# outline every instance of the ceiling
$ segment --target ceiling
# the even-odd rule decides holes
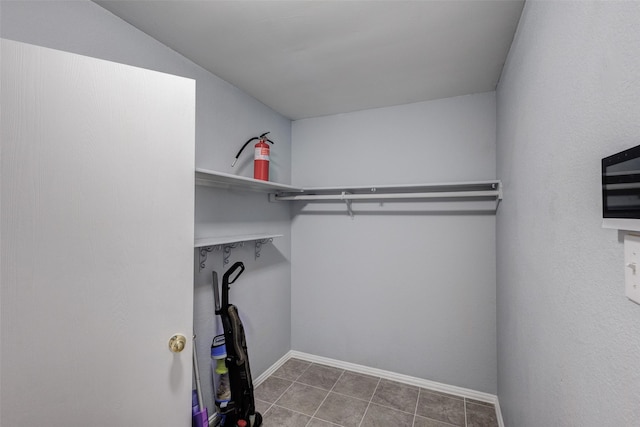
[[[290,119],[298,119],[490,91],[496,88],[525,0],[363,1],[285,1],[93,0],[98,4],[223,79],[231,83]]]

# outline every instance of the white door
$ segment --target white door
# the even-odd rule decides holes
[[[194,181],[195,82],[188,79],[2,39],[1,52],[1,247],[0,426],[9,427],[33,425],[54,427],[93,426],[160,426],[185,427],[190,425],[191,343],[180,353],[169,352],[168,341],[175,332],[192,337]]]

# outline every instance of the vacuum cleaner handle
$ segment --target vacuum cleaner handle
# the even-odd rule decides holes
[[[242,273],[244,272],[245,268],[244,264],[240,261],[239,261],[235,263],[234,263],[232,267],[224,274],[223,278],[223,282],[227,284],[233,284]],[[240,268],[241,269],[239,273],[233,277],[233,280],[229,281],[229,279],[238,268]]]
[[[214,311],[216,315],[219,315],[221,310],[219,292],[219,287],[218,276],[216,271],[212,271],[212,275],[214,302]]]
[[[244,272],[245,268],[244,264],[239,261],[234,263],[232,267],[223,275],[222,292],[222,301],[221,310],[225,310],[229,307],[228,298],[229,285],[234,283],[240,275]],[[229,280],[230,278],[239,268],[241,270],[234,276],[232,280]]]

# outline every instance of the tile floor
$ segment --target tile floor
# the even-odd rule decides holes
[[[426,427],[498,427],[495,409],[492,404],[477,401],[395,382],[296,359],[290,359],[259,386],[255,390],[256,408],[264,417],[263,427]]]

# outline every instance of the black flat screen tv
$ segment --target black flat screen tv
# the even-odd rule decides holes
[[[609,156],[602,159],[602,194],[603,226],[609,228],[627,229],[639,231],[640,227],[640,145]]]

